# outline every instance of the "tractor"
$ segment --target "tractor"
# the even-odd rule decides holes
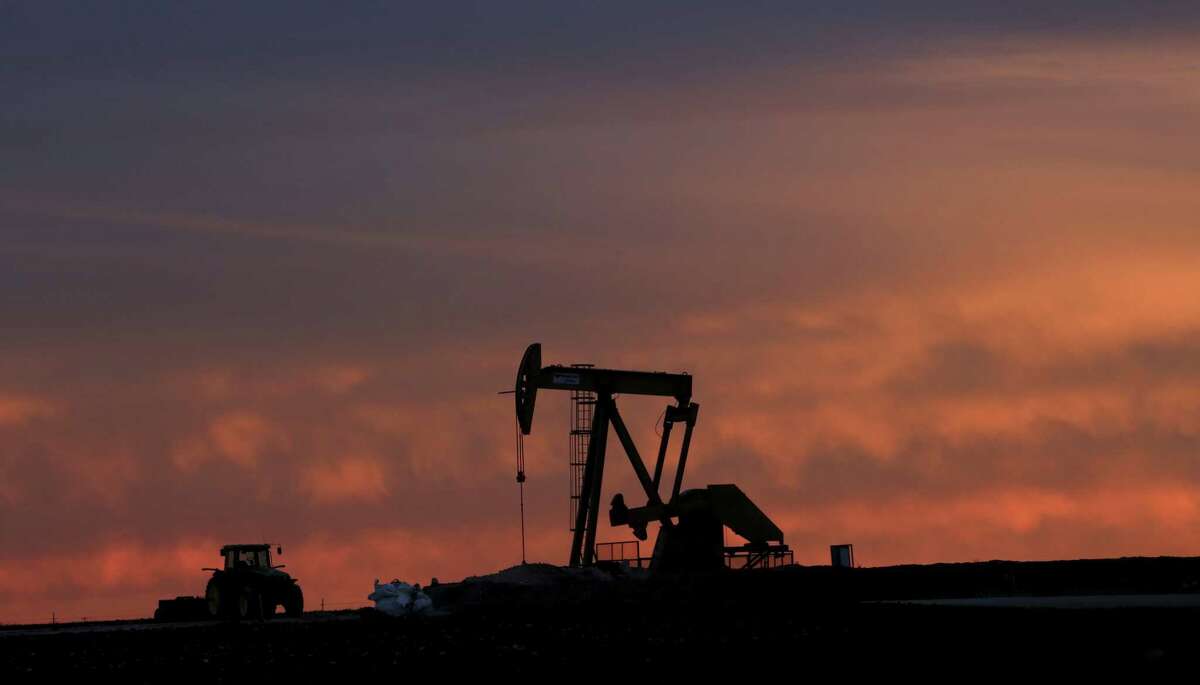
[[[224,568],[204,568],[214,573],[206,586],[205,600],[210,617],[220,619],[260,619],[274,616],[278,607],[282,606],[287,617],[299,617],[303,612],[303,593],[296,580],[281,570],[284,565],[272,566],[270,544],[247,544],[243,545],[226,545],[219,550],[224,560]],[[282,554],[282,549],[277,546],[276,554]]]

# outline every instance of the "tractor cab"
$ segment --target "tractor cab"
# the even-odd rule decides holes
[[[247,570],[265,570],[272,569],[270,544],[255,544],[253,545],[228,545],[221,548],[221,554],[224,559],[224,570],[228,571]]]

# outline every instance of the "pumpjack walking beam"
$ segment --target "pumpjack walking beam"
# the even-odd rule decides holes
[[[686,426],[669,503],[678,497],[699,405],[691,402],[692,378],[689,374],[679,374],[553,365],[541,367],[541,344],[535,343],[527,348],[518,370],[514,392],[517,418],[522,433],[528,435],[531,431],[537,389],[586,390],[597,394],[569,561],[572,566],[589,565],[593,562],[608,432],[611,424],[647,497],[647,505],[664,512],[659,521],[668,528],[673,524],[659,492],[672,424],[683,420]],[[647,469],[617,408],[614,397],[618,393],[670,397],[676,401],[676,406],[667,406],[653,477]],[[646,540],[646,531],[644,524],[633,532],[641,539]]]

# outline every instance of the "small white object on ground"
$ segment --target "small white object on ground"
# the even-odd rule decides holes
[[[419,585],[411,585],[395,579],[390,583],[381,584],[377,578],[374,583],[374,591],[368,596],[368,600],[374,601],[376,610],[391,616],[402,616],[414,614],[422,614],[430,612],[433,606],[432,600],[422,591]]]

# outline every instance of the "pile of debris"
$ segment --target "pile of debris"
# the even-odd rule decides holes
[[[374,591],[367,596],[368,600],[375,602],[375,610],[388,616],[397,617],[413,615],[423,615],[431,613],[433,609],[433,603],[431,599],[421,588],[419,584],[409,584],[394,578],[390,583],[381,584],[378,579],[374,580]]]
[[[495,604],[547,605],[580,602],[592,599],[616,583],[630,580],[632,576],[617,569],[604,569],[596,567],[563,567],[540,563],[532,563],[511,567],[493,574],[469,577],[458,583],[447,583],[429,587],[428,592],[439,608],[449,610]]]

